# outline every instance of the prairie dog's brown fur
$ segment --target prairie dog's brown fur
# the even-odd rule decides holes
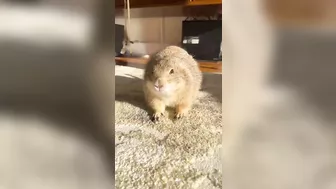
[[[167,106],[174,107],[176,111],[175,118],[180,118],[187,114],[197,96],[197,94],[201,86],[202,78],[202,74],[196,61],[182,48],[175,46],[169,46],[152,56],[145,69],[144,82],[144,91],[146,102],[153,112],[153,117],[154,121],[158,121],[160,117],[164,115],[164,111]]]

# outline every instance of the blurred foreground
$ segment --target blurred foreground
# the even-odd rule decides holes
[[[336,188],[336,147],[336,121],[336,84],[336,56],[335,3],[331,1],[256,1],[234,0],[223,4],[223,29],[224,49],[227,55],[223,67],[223,76],[224,130],[223,143],[224,147],[223,168],[224,175],[223,182],[224,188],[235,189],[329,189]],[[271,8],[265,8],[265,2],[272,4]]]
[[[43,1],[0,1],[0,147],[1,151],[0,164],[0,188],[12,189],[17,188],[36,189],[45,188],[79,189],[114,188],[114,144],[113,121],[114,92],[113,43],[114,36],[112,20],[114,2],[108,1]]]

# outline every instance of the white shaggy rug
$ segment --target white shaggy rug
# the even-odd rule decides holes
[[[173,121],[171,117],[173,112],[168,110],[166,119],[162,122],[157,124],[152,123],[146,109],[143,97],[142,86],[142,80],[143,70],[136,68],[120,66],[116,66],[115,95],[115,106],[116,156],[115,160],[116,170],[116,188],[184,188],[203,189],[222,188],[221,159],[220,154],[221,146],[222,128],[221,123],[222,119],[221,98],[221,75],[217,74],[204,74],[203,86],[196,102],[188,117],[178,121]]]

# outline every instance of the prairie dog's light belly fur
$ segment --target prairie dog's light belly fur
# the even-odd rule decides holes
[[[158,94],[159,98],[161,98],[163,100],[166,105],[167,106],[172,107],[176,105],[178,101],[178,96],[176,95],[169,96],[161,95],[159,96]]]

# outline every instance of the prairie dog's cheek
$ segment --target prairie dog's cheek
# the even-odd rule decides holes
[[[185,84],[184,80],[180,79],[176,81],[175,82],[175,87],[178,88],[179,88],[185,85]]]
[[[164,91],[170,93],[168,92],[172,92],[174,90],[174,86],[170,83],[167,83],[164,87]]]

